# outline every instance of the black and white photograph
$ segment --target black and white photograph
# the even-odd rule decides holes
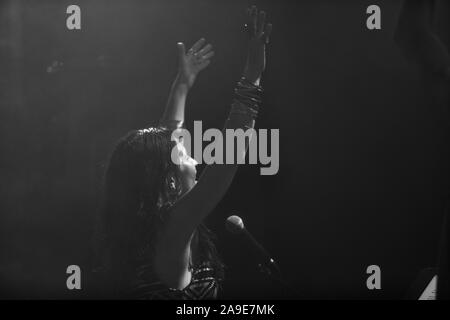
[[[450,198],[450,110],[449,1],[443,0],[65,0],[0,0],[0,300],[175,300],[159,312],[181,317],[189,315],[201,318],[257,315],[287,318],[282,300],[450,300],[449,256]]]

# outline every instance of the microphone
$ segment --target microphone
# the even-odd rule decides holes
[[[262,260],[263,264],[266,268],[272,266],[275,268],[278,273],[280,273],[280,269],[275,261],[271,256],[264,248],[261,244],[259,244],[249,231],[245,227],[243,221],[240,217],[236,215],[232,215],[227,218],[225,225],[226,229],[231,233],[241,235],[249,242],[251,246],[254,250],[259,255]],[[271,273],[270,270],[262,270],[265,272]]]
[[[261,244],[259,244],[249,231],[245,228],[243,220],[237,215],[231,215],[226,220],[225,226],[228,231],[234,234],[241,235],[247,240],[253,249],[253,250],[257,252],[262,262],[258,265],[259,271],[267,275],[278,282],[283,288],[284,293],[283,293],[286,297],[299,296],[298,292],[285,280],[278,265],[268,252],[264,248]]]

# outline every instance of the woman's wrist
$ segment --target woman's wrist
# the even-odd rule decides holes
[[[174,86],[181,89],[181,90],[185,90],[187,93],[191,87],[191,85],[189,79],[182,74],[180,73],[178,73],[174,81]],[[192,80],[191,82],[193,82]]]
[[[261,85],[260,84],[261,77],[260,75],[258,76],[252,75],[245,71],[243,72],[242,78],[246,79],[248,81],[254,85],[257,86]]]

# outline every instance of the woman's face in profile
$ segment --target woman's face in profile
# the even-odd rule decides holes
[[[176,146],[177,153],[178,157],[178,167],[181,174],[181,178],[182,188],[183,193],[188,191],[195,185],[196,181],[196,176],[197,172],[195,166],[199,163],[195,159],[189,156],[184,146],[181,142],[178,142]]]

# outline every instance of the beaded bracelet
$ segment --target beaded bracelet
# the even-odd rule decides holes
[[[235,95],[236,99],[250,106],[257,111],[259,110],[259,105],[261,102],[260,96],[263,90],[261,86],[255,85],[249,81],[243,76],[238,83],[235,89]]]
[[[259,92],[260,93],[264,92],[263,91],[262,87],[258,85],[256,85],[250,81],[246,78],[245,77],[241,77],[240,82],[239,80],[238,85],[242,86],[242,87],[255,90]]]
[[[233,101],[232,106],[230,112],[230,114],[238,114],[247,116],[253,119],[257,117],[259,108],[257,103],[250,104],[248,100],[241,101],[244,100],[238,96]]]

